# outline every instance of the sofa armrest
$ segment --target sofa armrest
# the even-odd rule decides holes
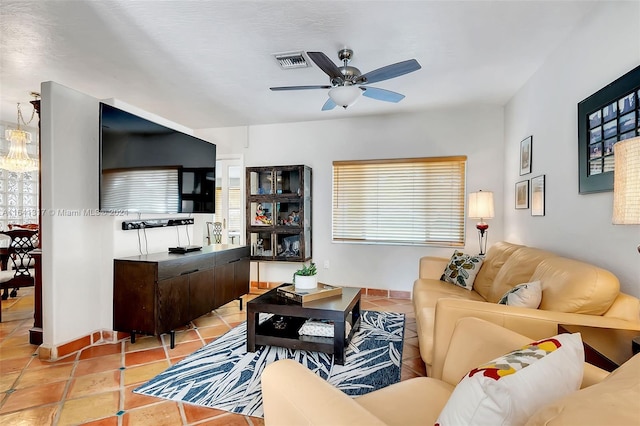
[[[419,272],[419,279],[434,279],[439,280],[443,273],[450,259],[446,258],[429,256],[425,256],[420,259]]]
[[[567,313],[515,307],[485,302],[443,298],[438,301],[435,308],[433,355],[433,363],[429,371],[430,377],[442,378],[443,360],[447,351],[456,322],[461,318],[474,317],[486,320],[536,340],[557,335],[557,324],[568,324],[625,329],[640,330],[640,322],[634,322],[594,315]]]
[[[350,397],[321,378],[294,360],[280,360],[267,366],[262,373],[261,380],[265,421],[265,425],[334,425],[339,426],[364,425],[383,425],[384,423],[356,402]]]

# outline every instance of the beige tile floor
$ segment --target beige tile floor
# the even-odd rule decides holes
[[[134,394],[132,390],[199,348],[215,339],[246,319],[245,312],[239,310],[239,302],[233,302],[195,320],[186,328],[177,332],[175,349],[169,349],[168,336],[154,337],[139,337],[133,345],[126,339],[114,344],[98,344],[56,362],[40,361],[36,354],[38,347],[28,343],[28,329],[33,325],[33,288],[21,288],[17,297],[2,302],[3,321],[0,325],[0,420],[1,426],[22,425],[154,425],[263,425],[263,419],[232,414],[223,411]],[[362,309],[405,313],[407,318],[403,354],[402,380],[425,375],[425,367],[419,356],[415,319],[410,301],[363,294]],[[257,295],[248,294],[245,301]],[[265,291],[254,289],[255,293]]]

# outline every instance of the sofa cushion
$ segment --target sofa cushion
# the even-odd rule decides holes
[[[513,252],[505,262],[503,266],[496,275],[488,296],[487,301],[493,303],[497,303],[506,292],[518,284],[533,281],[532,276],[539,263],[546,258],[557,256],[552,253],[542,250],[529,247],[521,247]]]
[[[515,251],[523,246],[505,242],[498,242],[493,245],[488,250],[481,268],[476,277],[472,288],[476,291],[486,300],[488,299],[490,290],[497,273],[507,260]]]
[[[524,307],[526,308],[537,309],[540,304],[542,296],[542,287],[540,281],[534,281],[529,283],[525,283],[517,285],[505,293],[498,303],[510,306]]]
[[[442,426],[455,425],[487,424],[498,425],[522,425],[540,408],[579,389],[582,379],[584,364],[584,352],[580,334],[563,334],[535,342],[493,360],[470,371],[455,388],[450,398],[440,414],[436,423]]]
[[[450,261],[444,270],[440,280],[460,286],[468,290],[472,290],[474,280],[482,265],[483,261],[483,257],[465,254],[456,250],[453,254]]]
[[[571,394],[540,409],[527,422],[526,426],[543,425],[637,425],[640,419],[640,409],[638,405],[640,398],[640,353],[618,368],[601,382]]]
[[[543,260],[538,266],[532,276],[532,280],[541,280],[543,285],[542,300],[539,309],[561,312],[601,315],[607,311],[619,293],[619,280],[611,273],[596,266],[575,260],[561,257],[554,257]]]

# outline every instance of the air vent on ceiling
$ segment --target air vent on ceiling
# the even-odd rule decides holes
[[[307,61],[303,53],[304,52],[289,52],[287,53],[282,53],[274,54],[275,59],[277,60],[279,64],[282,69],[291,69],[309,67],[310,65]]]

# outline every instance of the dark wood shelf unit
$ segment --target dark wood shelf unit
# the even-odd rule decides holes
[[[261,261],[278,261],[303,262],[311,259],[312,199],[311,195],[312,171],[310,167],[303,165],[283,166],[246,167],[246,223],[247,243],[251,248],[251,259]]]
[[[249,260],[250,250],[248,246],[219,245],[205,246],[201,251],[190,252],[185,254],[159,253],[114,259],[114,281],[113,326],[115,331],[131,332],[132,342],[135,342],[135,334],[159,335],[163,333],[171,333],[171,348],[176,343],[174,330],[207,313],[248,293],[250,273]]]

